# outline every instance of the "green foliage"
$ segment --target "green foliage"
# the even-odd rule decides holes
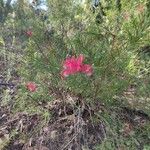
[[[121,114],[118,114],[113,111],[113,109],[112,108],[111,113],[107,110],[107,112],[103,112],[99,114],[97,114],[100,119],[107,125],[105,138],[101,143],[96,146],[95,145],[95,150],[101,150],[99,149],[107,150],[111,150],[122,149],[133,150],[142,148],[142,147],[146,149],[147,148],[149,148],[149,135],[150,131],[149,124],[148,122],[144,127],[143,125],[142,129],[138,123],[133,128],[131,122],[130,122],[126,120],[126,122],[120,120]],[[145,137],[147,137],[147,140],[145,140]]]
[[[149,38],[149,16],[147,16],[146,8],[142,13],[137,11],[143,11],[137,9],[138,5],[144,5],[146,2],[132,2],[127,5],[126,0],[122,1],[121,8],[116,9],[120,4],[113,3],[109,4],[105,1],[101,3],[101,7],[97,7],[94,14],[90,9],[91,5],[87,0],[83,3],[70,0],[57,1],[49,0],[48,3],[48,12],[40,11],[37,15],[33,8],[28,6],[28,4],[17,3],[15,7],[15,15],[16,13],[14,27],[17,32],[23,32],[19,35],[21,44],[24,45],[23,52],[23,57],[20,74],[27,81],[33,81],[38,84],[40,84],[40,88],[44,88],[43,90],[46,94],[50,85],[58,86],[60,88],[64,88],[72,90],[76,94],[80,93],[86,99],[91,99],[91,102],[96,99],[100,99],[104,102],[113,102],[113,98],[122,94],[124,90],[125,90],[139,78],[138,73],[141,67],[143,68],[142,63],[139,59],[138,52],[140,47],[148,44]],[[88,77],[82,74],[72,75],[64,80],[61,79],[60,73],[62,69],[62,63],[69,54],[78,56],[80,54],[84,54],[85,58],[85,63],[92,64],[94,72],[92,76]],[[102,23],[96,23],[96,17],[102,6],[105,13]],[[33,33],[32,37],[27,37],[24,32],[30,29]],[[41,20],[41,15],[45,15],[49,16],[47,21]],[[123,10],[129,11],[129,16],[128,20],[124,16],[125,11]],[[147,85],[142,85],[140,89],[144,91],[148,88]],[[107,5],[111,5],[110,6],[108,10]]]

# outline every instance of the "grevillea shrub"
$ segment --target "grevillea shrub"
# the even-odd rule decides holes
[[[116,8],[116,3],[112,2],[110,6],[103,9],[103,14],[99,6],[95,8],[94,12],[90,9],[92,4],[87,1],[80,3],[75,2],[71,0],[53,1],[49,0],[47,4],[48,8],[47,12],[40,13],[37,15],[34,10],[29,7],[25,8],[30,11],[23,11],[26,18],[17,18],[16,24],[16,29],[18,28],[21,30],[27,31],[32,28],[32,32],[27,35],[31,38],[24,38],[21,44],[24,45],[22,66],[20,69],[20,74],[25,82],[31,81],[38,85],[38,88],[41,89],[41,94],[48,96],[49,87],[50,88],[54,86],[59,88],[68,89],[75,93],[80,93],[87,101],[88,99],[92,102],[96,99],[106,102],[108,101],[112,102],[114,97],[118,96],[123,93],[126,89],[138,79],[137,75],[139,69],[140,63],[138,63],[138,49],[143,45],[148,44],[149,38],[148,34],[149,32],[148,25],[149,19],[143,4],[140,5],[140,1],[132,1],[132,3],[122,3],[122,10]],[[42,18],[44,13],[49,17],[44,22]],[[136,13],[136,11],[140,11],[142,13]],[[101,4],[105,6],[106,2]],[[137,4],[143,8],[140,9]]]

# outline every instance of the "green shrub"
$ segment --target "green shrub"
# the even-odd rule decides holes
[[[142,65],[142,63],[138,55],[140,47],[149,44],[149,16],[147,15],[147,11],[145,1],[132,1],[127,3],[126,0],[122,1],[122,6],[113,2],[111,4],[106,1],[102,2],[103,9],[100,7],[95,8],[95,12],[91,12],[91,4],[88,0],[83,3],[75,2],[71,0],[56,1],[55,3],[50,0],[48,2],[48,12],[43,11],[36,14],[34,9],[26,5],[22,9],[21,16],[16,14],[21,10],[17,6],[15,7],[16,15],[15,29],[19,32],[23,31],[21,35],[19,35],[21,42],[20,44],[25,46],[22,49],[22,63],[20,69],[20,74],[24,82],[32,81],[36,83],[41,90],[42,95],[48,95],[49,91],[49,88],[54,86],[59,88],[68,89],[77,94],[81,94],[86,100],[93,101],[99,99],[104,102],[113,102],[114,97],[121,95],[128,87],[139,80],[138,73]],[[62,80],[60,73],[63,69],[62,64],[65,59],[69,56],[74,56],[78,57],[82,53],[85,57],[84,63],[92,65],[93,69],[93,75],[89,77],[80,73],[70,76]],[[24,33],[29,30],[31,30],[33,34],[29,37]],[[142,91],[148,88],[147,84],[142,86]],[[42,19],[45,14],[49,18],[45,21]],[[96,20],[99,14],[101,15],[100,21]],[[40,95],[38,99],[42,99]]]

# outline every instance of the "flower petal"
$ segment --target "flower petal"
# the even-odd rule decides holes
[[[76,62],[77,60],[78,64],[82,64],[84,59],[84,58],[83,54],[81,54],[77,57]]]
[[[93,73],[93,69],[91,65],[85,64],[83,66],[82,64],[81,72],[86,74],[87,76],[91,76]]]

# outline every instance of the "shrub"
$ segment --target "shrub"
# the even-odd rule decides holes
[[[33,8],[26,5],[22,8],[23,10],[21,16],[17,14],[20,10],[16,6],[16,16],[15,29],[19,32],[24,31],[19,35],[22,48],[22,62],[20,70],[20,75],[25,82],[31,81],[36,83],[42,89],[42,93],[40,94],[48,96],[49,88],[54,86],[59,88],[68,89],[77,94],[81,94],[86,100],[90,100],[92,103],[96,98],[104,102],[113,102],[114,97],[121,95],[130,85],[134,84],[140,78],[137,76],[140,66],[142,65],[138,55],[138,48],[148,44],[149,38],[148,30],[149,32],[149,17],[145,5],[139,1],[132,1],[128,4],[124,0],[121,5],[114,2],[110,3],[104,2],[99,5],[94,7],[94,13],[90,10],[91,4],[87,1],[80,3],[69,0],[65,0],[53,2],[54,1],[49,0],[47,4],[49,9],[46,12],[42,10],[37,13]],[[91,76],[87,76],[81,72],[70,75],[64,79],[61,78],[61,72],[63,69],[63,62],[70,57],[78,57],[81,53],[85,58],[84,63],[92,66],[93,71]]]

